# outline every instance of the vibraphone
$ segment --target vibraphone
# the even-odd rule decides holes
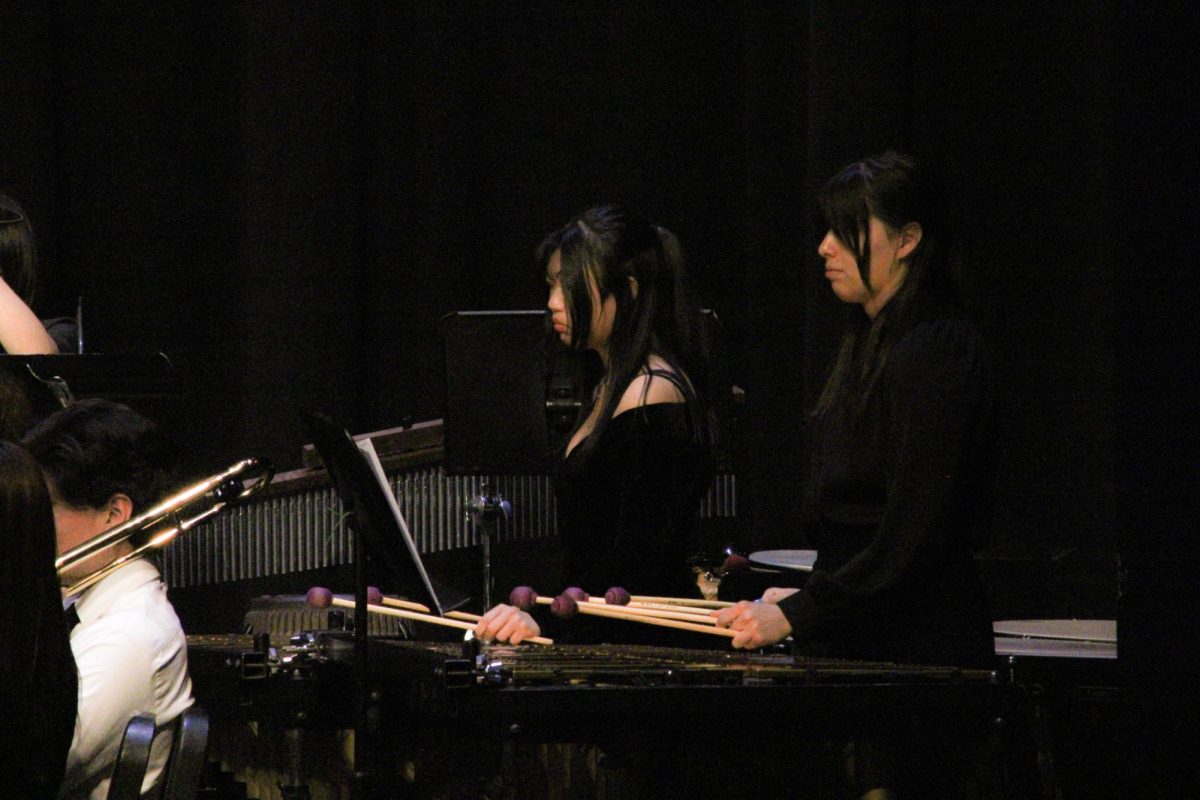
[[[819,781],[816,760],[829,760],[829,746],[865,736],[889,740],[923,736],[937,741],[990,740],[1002,789],[987,796],[1027,797],[1038,780],[1024,735],[1024,692],[994,671],[794,658],[790,655],[630,646],[491,647],[476,654],[462,642],[419,642],[383,637],[370,640],[369,680],[380,749],[373,769],[400,796],[491,796],[479,786],[527,781],[530,762],[545,773],[565,751],[544,748],[544,743],[595,744],[615,769],[655,770],[679,787],[694,779],[726,796],[738,796],[724,765],[745,762],[745,745],[752,742],[769,762],[805,760],[815,796],[830,796],[830,768]],[[280,740],[291,743],[293,762],[275,765],[273,775],[290,775],[293,782],[312,782],[305,768],[344,781],[327,796],[345,795],[350,766],[316,766],[313,754],[301,755],[298,731],[345,729],[353,712],[353,646],[347,633],[324,632],[274,640],[270,649],[248,637],[201,637],[190,640],[189,657],[198,700],[218,719],[254,720],[259,736],[274,727]],[[708,765],[698,778],[682,767],[690,762]],[[779,796],[805,796],[789,783]],[[760,786],[752,797],[776,796]],[[514,796],[532,795],[526,784]],[[507,771],[525,777],[500,779]]]
[[[794,661],[789,656],[629,647],[495,648],[479,656],[463,652],[462,642],[411,642],[387,633],[372,638],[369,659],[371,765],[359,764],[375,787],[390,786],[381,796],[440,797],[552,796],[573,775],[670,774],[675,791],[650,794],[667,797],[699,784],[678,764],[700,763],[703,787],[726,796],[740,796],[730,777],[728,748],[738,746],[740,764],[793,764],[801,779],[830,772],[816,766],[828,747],[852,739],[964,739],[1018,741],[1024,706],[1022,690],[994,672],[825,661]],[[363,783],[350,759],[357,679],[350,640],[337,632],[276,631],[255,636],[191,637],[188,657],[197,700],[213,714],[211,753],[239,776],[249,798],[343,798]],[[272,585],[255,594],[304,591],[310,583],[285,586],[289,575],[348,564],[354,559],[336,498],[322,472],[312,467],[280,477],[263,497],[176,542],[165,554],[163,572],[172,589],[194,590],[193,607],[231,596],[230,586],[270,579]],[[394,491],[423,554],[460,550],[480,544],[467,513],[469,500],[482,490],[483,478],[446,476],[440,463],[440,427],[429,426],[374,439]],[[554,536],[553,496],[546,478],[534,476],[493,484],[515,507],[503,541]],[[735,479],[719,475],[702,507],[701,516],[730,517],[736,514]],[[784,775],[776,793],[756,787],[754,797],[803,796]],[[997,796],[1031,797],[1027,772],[1016,768],[1018,788]],[[580,743],[594,744],[583,770],[563,764],[578,760]],[[538,787],[511,777],[541,770],[545,779]],[[618,782],[595,796],[630,797]],[[836,796],[818,781],[815,796]]]
[[[610,646],[493,647],[472,659],[455,652],[455,645],[376,640],[371,653],[372,668],[380,677],[402,676],[409,687],[404,698],[411,710],[475,725],[487,736],[509,735],[542,740],[576,741],[624,735],[632,718],[649,727],[665,720],[701,723],[706,719],[760,721],[793,713],[832,726],[862,710],[876,717],[931,709],[941,704],[961,710],[992,707],[1003,688],[993,673],[941,668],[794,658],[783,653],[765,655],[733,651],[714,651],[642,646]]]

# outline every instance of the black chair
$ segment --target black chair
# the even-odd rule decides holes
[[[125,729],[111,776],[107,800],[139,800],[149,760],[156,727],[154,716],[146,714],[139,714],[130,719]]]
[[[193,705],[181,714],[175,722],[172,748],[161,779],[161,800],[194,800],[199,790],[206,756],[209,727],[209,716],[205,710]]]

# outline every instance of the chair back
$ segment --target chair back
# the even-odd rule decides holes
[[[140,714],[131,718],[126,726],[114,765],[106,800],[139,800],[149,760],[155,732],[155,720],[152,715]]]
[[[194,705],[182,713],[176,720],[172,748],[161,781],[162,789],[161,800],[194,800],[199,790],[206,756],[209,727],[209,716],[205,710]]]

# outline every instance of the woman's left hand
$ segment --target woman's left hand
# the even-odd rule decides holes
[[[772,603],[741,601],[735,605],[714,613],[717,620],[717,627],[728,628],[738,633],[730,642],[734,648],[754,649],[774,644],[782,640],[791,634],[791,627],[778,605]]]
[[[498,642],[507,642],[515,645],[526,639],[537,637],[540,633],[540,627],[530,614],[507,604],[499,604],[491,609],[480,618],[474,630],[476,637],[483,640]]]

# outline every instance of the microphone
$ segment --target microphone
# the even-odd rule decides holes
[[[77,305],[75,318],[76,328],[76,334],[77,354],[84,354],[84,334],[82,316],[82,296],[77,297]]]

